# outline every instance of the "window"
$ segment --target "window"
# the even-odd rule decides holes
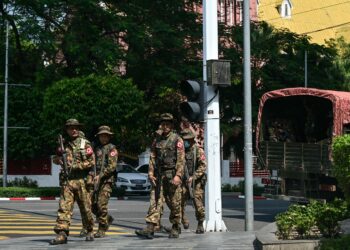
[[[291,18],[292,11],[293,5],[292,7],[292,2],[289,0],[283,0],[281,5],[280,6],[279,10],[280,12],[281,17],[284,18]]]

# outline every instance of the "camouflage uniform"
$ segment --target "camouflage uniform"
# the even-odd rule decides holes
[[[74,207],[74,203],[76,200],[80,209],[83,223],[86,225],[88,233],[87,240],[93,240],[92,234],[94,222],[93,216],[91,210],[91,205],[86,188],[85,180],[90,170],[94,165],[95,161],[93,150],[89,141],[79,135],[78,137],[71,139],[63,145],[67,155],[67,168],[68,176],[63,175],[65,174],[61,170],[60,177],[61,192],[60,196],[58,213],[56,223],[54,230],[58,235],[55,240],[51,240],[50,244],[59,244],[66,243],[67,239],[66,238],[69,234],[69,228]],[[76,119],[68,119],[65,126],[76,126],[81,125]],[[54,158],[54,163],[60,163],[61,157],[57,154]]]
[[[206,181],[206,159],[205,155],[204,150],[197,145],[194,141],[195,136],[192,131],[186,129],[181,132],[181,135],[184,140],[185,146],[188,140],[193,140],[189,147],[185,147],[185,152],[186,166],[188,173],[189,177],[193,177],[191,185],[193,192],[193,201],[195,209],[195,213],[198,224],[197,228],[196,233],[204,233],[203,222],[205,218],[205,210],[203,200],[204,196],[204,192]],[[188,228],[189,222],[185,215],[186,201],[190,198],[190,194],[188,185],[186,185],[186,179],[184,179],[182,189],[183,192],[182,197],[182,221],[184,228]]]
[[[108,213],[108,204],[110,196],[112,191],[112,187],[114,182],[114,175],[117,166],[118,152],[114,144],[108,143],[109,144],[97,146],[95,150],[96,154],[96,175],[100,175],[100,182],[97,189],[97,196],[95,193],[92,198],[93,205],[94,203],[97,209],[93,209],[94,214],[96,214],[99,225],[99,232],[103,234],[108,229],[109,225],[113,219]]]
[[[176,175],[181,179],[183,175],[185,160],[184,147],[182,138],[172,131],[165,135],[161,135],[154,140],[152,145],[149,166],[149,177],[157,177],[157,183],[161,182],[158,206],[156,207],[155,199],[151,199],[151,203],[149,209],[147,217],[145,219],[149,226],[148,231],[154,232],[154,225],[159,223],[161,214],[160,209],[163,199],[164,199],[170,210],[170,214],[169,219],[173,226],[169,236],[171,238],[177,238],[178,236],[181,220],[181,196],[182,194],[181,185],[176,186],[171,182]],[[161,116],[162,121],[173,121],[172,114],[166,113]],[[152,197],[154,197],[156,188],[153,185],[151,192]],[[159,177],[157,173],[161,175]]]

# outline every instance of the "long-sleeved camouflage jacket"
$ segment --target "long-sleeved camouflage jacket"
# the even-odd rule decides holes
[[[101,179],[113,182],[114,173],[115,173],[117,167],[118,153],[116,146],[110,143],[105,145],[100,145],[95,148],[96,158],[96,172],[98,176],[100,174]]]

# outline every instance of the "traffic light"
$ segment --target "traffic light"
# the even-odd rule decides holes
[[[191,121],[198,121],[203,120],[203,84],[195,80],[183,80],[180,85],[181,93],[185,96],[187,97],[187,101],[181,103],[180,106],[181,111],[183,115],[184,116]]]

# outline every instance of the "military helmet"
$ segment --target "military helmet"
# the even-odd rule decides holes
[[[98,134],[97,132],[96,136],[101,134],[105,134],[112,135],[115,133],[111,132],[111,128],[109,126],[103,125],[104,126],[100,126],[98,129]]]
[[[76,126],[80,127],[84,125],[78,121],[78,120],[74,118],[71,118],[67,120],[65,124],[65,127],[72,126]]]
[[[193,139],[195,138],[195,134],[190,130],[192,129],[185,129],[180,132],[182,133],[180,133],[182,138],[186,140]]]
[[[174,119],[172,114],[168,113],[164,113],[160,115],[160,119],[161,123],[162,121],[166,121],[173,122]]]

